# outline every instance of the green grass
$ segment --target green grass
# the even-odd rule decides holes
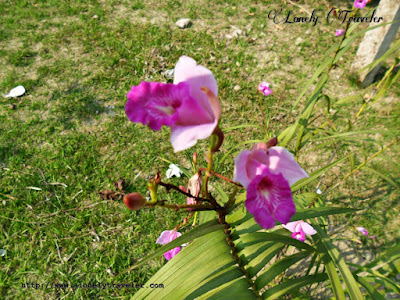
[[[223,111],[222,128],[244,123],[263,124],[256,88],[260,81],[271,81],[274,94],[262,104],[271,117],[284,113],[284,118],[270,121],[271,134],[277,134],[295,120],[289,110],[306,80],[311,77],[313,63],[336,41],[332,33],[336,29],[322,23],[313,29],[307,25],[277,27],[267,21],[266,10],[278,6],[272,1],[216,1],[210,5],[202,2],[160,1],[156,5],[146,1],[1,1],[0,6],[0,61],[3,67],[0,71],[0,90],[6,92],[18,85],[23,85],[27,91],[21,99],[0,99],[0,247],[7,250],[6,257],[0,257],[0,299],[35,298],[96,298],[123,297],[135,293],[135,289],[97,289],[45,288],[46,284],[109,283],[145,283],[163,263],[163,259],[156,260],[133,272],[124,272],[134,262],[157,248],[155,241],[163,230],[172,229],[185,216],[159,209],[130,212],[121,201],[102,200],[97,192],[113,189],[113,182],[124,177],[129,184],[127,190],[145,193],[148,179],[158,171],[164,174],[168,167],[162,156],[188,168],[192,152],[198,152],[200,161],[203,165],[204,141],[186,152],[175,155],[169,142],[169,129],[153,132],[143,126],[129,122],[124,111],[127,91],[142,81],[167,81],[161,72],[173,68],[180,55],[189,55],[212,71],[217,79]],[[365,214],[349,217],[349,226],[366,226],[382,248],[399,241],[398,204],[399,190],[376,174],[362,172],[328,196],[331,203],[358,207],[360,202],[369,207]],[[386,110],[369,109],[362,121],[367,129],[398,129],[399,106],[398,102],[386,106]],[[353,84],[347,74],[355,47],[336,69],[345,71],[339,80],[332,80],[330,89],[341,99],[349,94],[366,93]],[[397,147],[368,166],[388,175],[399,185],[399,161],[396,155]],[[220,157],[242,140],[264,138],[261,130],[241,129],[227,135]],[[306,155],[298,158],[308,172],[335,150],[333,145],[320,151],[321,159],[310,160]],[[357,163],[379,150],[378,143],[365,143],[364,153],[357,153]],[[231,40],[225,38],[232,24],[247,32],[247,36]],[[183,31],[174,25],[175,21],[187,16],[193,19],[193,26]],[[233,157],[217,168],[221,174],[231,177]],[[184,203],[186,199],[176,194],[163,191],[160,197]],[[328,186],[337,180],[335,174],[324,177],[323,186]],[[354,103],[349,103],[343,109],[350,117],[354,116]],[[400,84],[396,83],[389,96],[400,97]],[[385,145],[391,141],[390,136],[379,136],[379,144]],[[42,288],[21,288],[25,283],[38,283]],[[299,8],[287,5],[284,10],[292,9],[300,14]],[[247,42],[250,37],[256,38],[255,44]],[[174,184],[186,184],[176,179],[172,179]],[[232,89],[238,84],[242,88],[237,92]],[[296,45],[298,36],[303,40]],[[9,104],[17,105],[14,111]]]

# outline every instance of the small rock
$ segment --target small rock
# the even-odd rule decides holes
[[[234,91],[238,91],[242,88],[238,85],[235,85],[234,89],[233,87]]]
[[[4,257],[7,251],[4,249],[0,249],[0,256],[3,257]]]
[[[95,16],[94,14],[92,18],[95,19],[99,19],[99,16],[95,14]]]
[[[188,27],[188,26],[192,24],[191,20],[187,18],[183,18],[183,19],[178,20],[176,23],[177,26],[183,29]]]
[[[225,35],[226,38],[229,39],[237,38],[241,36],[244,36],[245,34],[245,32],[237,27],[235,26],[231,26],[232,30],[233,31],[229,34]]]
[[[301,37],[298,37],[295,42],[295,45],[298,45],[304,41]]]

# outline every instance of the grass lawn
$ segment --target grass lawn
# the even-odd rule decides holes
[[[73,298],[81,299],[126,298],[138,289],[88,288],[74,286],[78,284],[109,283],[127,283],[144,284],[164,263],[164,258],[157,259],[132,272],[124,272],[137,260],[159,247],[154,243],[162,231],[172,229],[184,216],[160,208],[130,212],[120,200],[104,200],[98,192],[114,189],[114,182],[124,177],[127,183],[126,192],[146,192],[148,180],[158,171],[165,175],[170,160],[188,169],[193,152],[198,153],[200,163],[204,165],[204,141],[189,150],[175,154],[169,142],[169,128],[154,132],[139,124],[132,124],[125,115],[126,94],[131,86],[146,81],[173,82],[166,75],[166,70],[173,69],[180,56],[187,55],[212,71],[217,79],[223,114],[221,124],[222,129],[241,124],[263,124],[264,113],[269,116],[269,136],[276,135],[293,123],[304,104],[304,98],[294,113],[290,111],[295,99],[315,69],[314,64],[337,40],[334,34],[336,28],[321,20],[315,27],[310,24],[275,24],[266,17],[271,9],[278,8],[304,16],[304,10],[316,9],[322,19],[329,10],[328,1],[300,1],[294,6],[288,1],[211,1],[130,1],[126,0],[12,1],[2,0],[0,7],[0,91],[6,93],[15,86],[24,85],[26,94],[18,98],[0,98],[0,248],[8,251],[0,260],[0,299]],[[365,226],[377,239],[351,243],[361,256],[364,250],[374,254],[400,241],[399,203],[400,165],[398,143],[375,158],[363,169],[326,195],[327,203],[363,209],[358,214],[332,218],[331,230],[341,239],[361,239],[353,227]],[[400,111],[400,84],[398,81],[377,103],[367,109],[354,125],[369,131],[355,148],[349,140],[324,146],[320,140],[299,153],[298,160],[305,170],[310,172],[328,163],[332,155],[337,158],[354,148],[354,166],[358,165],[393,140],[393,131],[399,129]],[[357,46],[356,42],[331,72],[330,81],[324,91],[331,98],[332,118],[341,127],[347,126],[345,118],[352,119],[363,103],[362,99],[372,93],[372,88],[361,89],[349,71]],[[218,158],[218,172],[231,179],[234,155],[229,155],[221,162],[225,154],[240,142],[251,139],[263,139],[266,131],[256,128],[241,128],[225,134],[226,139]],[[325,192],[353,168],[346,165],[334,169],[320,180],[318,187]],[[262,81],[271,82],[273,94],[266,99],[257,95],[257,86]],[[184,30],[174,24],[181,17],[191,18],[194,25]],[[183,203],[187,201],[180,194],[163,192],[163,198]],[[350,8],[353,1],[329,1],[330,5]],[[358,100],[337,104],[339,100],[352,95],[361,95]],[[237,37],[229,37],[235,30],[234,25],[242,31]],[[171,182],[178,185],[187,184],[174,177]],[[302,190],[315,191],[317,183]],[[326,106],[321,102],[318,108],[322,112]],[[339,110],[340,117],[332,117]]]

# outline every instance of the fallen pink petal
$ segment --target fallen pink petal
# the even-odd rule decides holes
[[[356,227],[357,231],[358,231],[365,236],[368,236],[368,232],[367,229],[366,229],[362,227]]]
[[[357,8],[361,9],[365,7],[367,3],[367,0],[355,0],[354,5],[355,8]]]
[[[269,89],[270,84],[266,82],[261,82],[258,87],[258,90],[264,94],[266,96],[270,95],[272,92],[270,88]]]
[[[337,38],[338,37],[344,35],[346,31],[344,30],[346,29],[337,29],[335,34]]]

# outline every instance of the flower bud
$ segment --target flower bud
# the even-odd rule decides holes
[[[197,162],[197,153],[195,153],[197,152],[193,153],[193,165],[196,166]]]
[[[156,179],[151,179],[148,184],[148,188],[150,192],[151,201],[149,201],[153,204],[157,203],[158,199],[157,197],[157,193],[158,183],[154,180]]]
[[[146,205],[146,201],[144,197],[139,193],[132,193],[124,195],[123,200],[123,201],[127,207],[131,210],[138,210],[145,206]]]
[[[277,137],[275,137],[273,138],[266,143],[266,145],[267,149],[273,147],[277,145],[278,141]]]

